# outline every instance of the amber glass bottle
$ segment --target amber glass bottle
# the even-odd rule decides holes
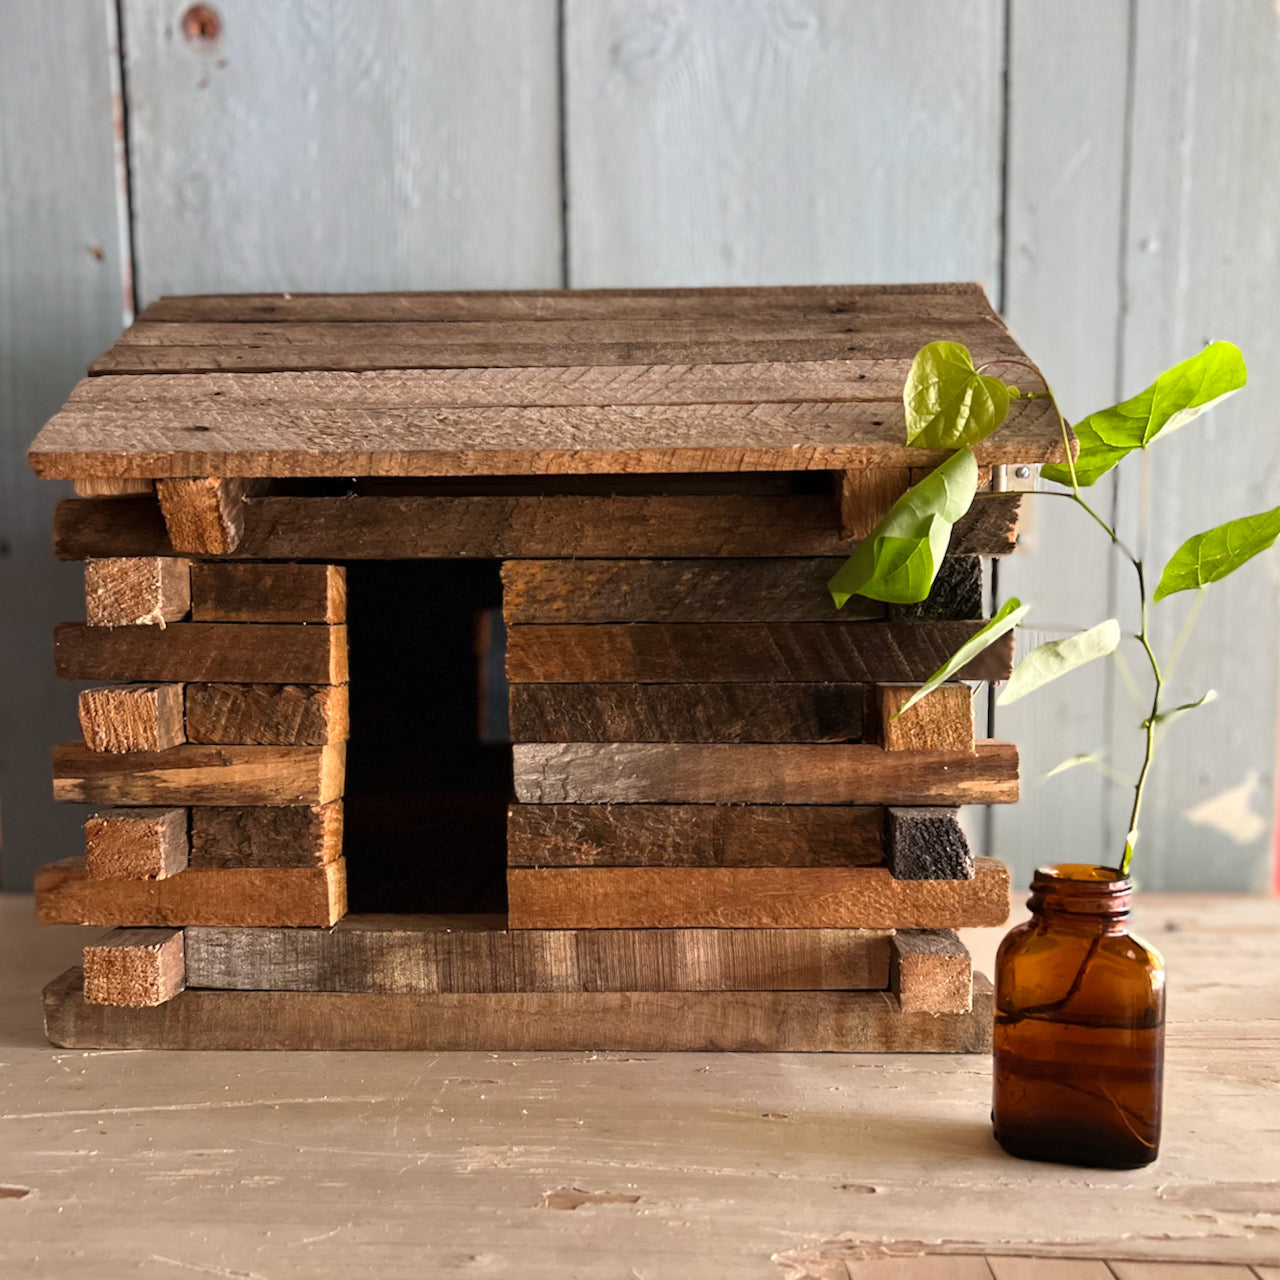
[[[1113,869],[1080,864],[1066,864],[1039,869],[1032,880],[1031,920],[1011,931],[1002,943],[997,958],[993,1121],[996,1139],[1007,1152],[1023,1158],[1099,1167],[1135,1168],[1155,1161],[1160,1139],[1164,1019],[1164,973],[1161,955],[1127,930],[1132,882]]]

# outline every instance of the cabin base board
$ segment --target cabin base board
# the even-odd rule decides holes
[[[72,1049],[544,1051],[900,1052],[987,1053],[992,1048],[993,994],[989,980],[975,973],[971,1012],[938,1014],[902,1012],[893,993],[848,991],[402,994],[187,990],[156,1007],[130,1008],[86,1003],[81,967],[67,969],[44,990],[45,1028],[53,1045]]]

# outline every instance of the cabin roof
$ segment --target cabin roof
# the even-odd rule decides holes
[[[765,288],[165,297],[150,305],[91,369],[31,446],[30,463],[44,477],[297,476],[448,476],[824,470],[932,465],[946,454],[906,448],[901,394],[912,357],[925,342],[947,338],[967,344],[977,362],[1026,358],[976,283]],[[1062,458],[1060,427],[1048,400],[1015,401],[1005,425],[976,448],[981,463],[1038,463]],[[1010,367],[1008,381],[1031,376]]]

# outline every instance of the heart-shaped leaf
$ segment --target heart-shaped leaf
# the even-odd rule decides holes
[[[1008,389],[1000,379],[978,373],[967,347],[955,342],[937,341],[920,348],[913,361],[903,392],[908,444],[918,448],[954,449],[975,444],[997,429],[1007,416],[1010,398]]]
[[[1017,667],[997,700],[997,705],[1003,706],[1017,701],[1034,690],[1089,662],[1112,653],[1120,643],[1121,633],[1118,621],[1109,619],[1088,630],[1061,640],[1047,642],[1032,650]]]
[[[911,604],[926,599],[948,548],[953,524],[968,511],[977,488],[978,468],[972,451],[965,449],[952,456],[901,497],[872,533],[864,539],[827,584],[836,607],[841,609],[853,593],[886,603]]]
[[[1009,599],[987,624],[967,641],[915,691],[893,718],[898,718],[941,684],[960,671],[980,653],[1016,626],[1030,609],[1030,605],[1024,605],[1015,597]]]
[[[1271,546],[1280,534],[1280,506],[1269,511],[1237,519],[1191,537],[1174,554],[1166,565],[1154,595],[1156,602],[1176,592],[1198,588],[1225,577]]]

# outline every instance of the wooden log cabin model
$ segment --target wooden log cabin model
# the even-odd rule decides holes
[[[1062,455],[1048,402],[1024,399],[976,450],[985,487],[959,524],[930,599],[915,607],[831,603],[826,580],[913,481],[948,455],[905,447],[902,390],[913,353],[928,340],[956,339],[982,361],[1023,356],[977,285],[699,290],[170,297],[154,302],[94,366],[31,448],[37,474],[76,482],[55,516],[57,556],[84,562],[87,619],[57,627],[57,672],[79,682],[82,738],[55,751],[55,798],[87,806],[84,855],[47,865],[36,881],[39,919],[109,928],[44,994],[48,1037],[64,1047],[286,1049],[985,1051],[993,997],[954,930],[1003,922],[1010,890],[1003,865],[971,854],[957,807],[1016,801],[1019,763],[1012,744],[975,737],[974,689],[1010,673],[1011,636],[896,720],[908,694],[983,623],[984,560],[1014,551],[1019,509],[1014,473]]]

